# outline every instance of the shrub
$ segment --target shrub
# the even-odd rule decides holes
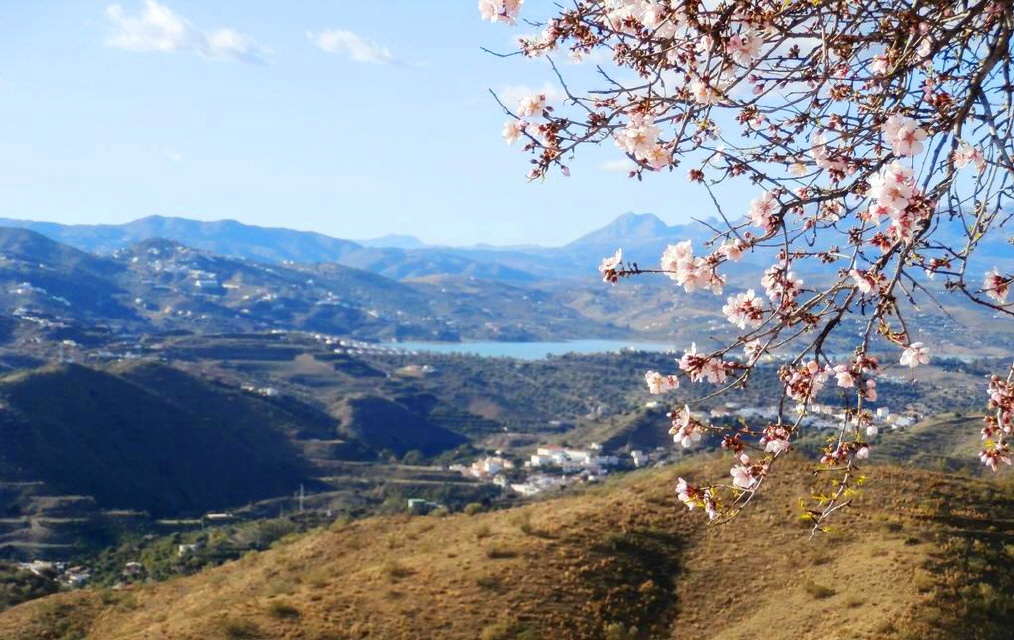
[[[480,503],[473,502],[466,505],[463,511],[466,515],[473,516],[477,515],[485,510],[484,506]]]
[[[486,556],[491,559],[505,559],[514,558],[518,556],[517,550],[512,548],[499,545],[493,545],[486,549]]]
[[[404,578],[412,574],[412,570],[394,559],[388,559],[382,566],[381,570],[383,574],[392,579],[399,579]]]
[[[811,580],[809,580],[804,583],[804,590],[815,599],[825,599],[833,596],[837,593],[833,588],[819,584]]]
[[[604,640],[636,640],[638,632],[637,626],[626,627],[623,623],[615,622],[606,625],[603,630],[603,636]]]
[[[227,618],[222,620],[220,626],[226,638],[233,640],[252,640],[260,637],[260,629],[257,624],[252,621],[233,618]]]
[[[290,619],[299,617],[300,613],[298,609],[289,602],[282,600],[271,600],[268,605],[268,613],[273,617],[279,619]]]

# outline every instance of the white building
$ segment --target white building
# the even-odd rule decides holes
[[[637,467],[641,467],[648,463],[650,457],[642,451],[638,450],[633,450],[629,453],[636,468]]]

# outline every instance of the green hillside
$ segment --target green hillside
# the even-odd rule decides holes
[[[74,365],[60,365],[0,378],[0,453],[8,479],[43,480],[54,492],[93,496],[100,507],[146,510],[154,516],[208,511],[288,493],[309,477],[309,470],[285,432],[298,426],[259,398],[207,384],[163,366],[149,365],[118,374]]]
[[[363,443],[378,451],[389,451],[401,456],[412,450],[418,451],[427,456],[432,456],[461,445],[468,441],[464,436],[441,427],[423,418],[396,402],[375,396],[360,396],[345,400],[335,410],[341,421],[340,433],[350,438]]]

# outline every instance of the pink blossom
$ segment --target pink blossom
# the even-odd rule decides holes
[[[661,269],[670,274],[671,279],[673,277],[671,274],[679,270],[679,265],[693,261],[692,245],[692,241],[687,240],[674,245],[668,245],[663,253],[661,261]]]
[[[546,107],[546,96],[542,94],[526,96],[520,100],[518,108],[518,115],[523,117],[530,116],[541,116]]]
[[[884,54],[876,54],[871,60],[871,71],[877,75],[886,75],[890,68],[887,56]]]
[[[763,351],[763,348],[759,340],[754,340],[744,344],[744,354],[749,364],[755,363],[760,357]]]
[[[759,54],[763,41],[758,33],[751,29],[747,29],[742,32],[731,36],[726,47],[727,51],[738,64],[745,66],[749,66]]]
[[[869,223],[873,227],[879,226],[883,218],[891,215],[894,211],[890,207],[875,201],[868,209],[858,214],[859,218]]]
[[[741,329],[745,329],[747,325],[755,328],[761,325],[763,321],[764,309],[761,299],[757,297],[752,288],[746,292],[729,297],[722,310],[729,322],[735,325]]]
[[[984,155],[981,149],[973,147],[967,143],[962,142],[952,156],[956,168],[961,169],[968,165],[971,161],[977,172],[981,173],[985,168],[985,160]]]
[[[993,471],[996,472],[998,468],[998,463],[1002,462],[1010,466],[1011,462],[1009,457],[1005,455],[999,455],[994,451],[989,451],[985,450],[980,453],[980,459],[983,463],[985,465]]]
[[[837,171],[844,171],[845,167],[845,163],[837,159],[833,159],[828,152],[826,138],[823,133],[815,131],[811,137],[811,153],[817,166],[822,169]]]
[[[898,114],[894,114],[886,121],[882,128],[885,139],[891,146],[894,154],[898,156],[912,156],[920,154],[923,150],[922,140],[926,139],[927,135],[925,131],[919,127],[914,119]]]
[[[1005,277],[1000,274],[998,268],[994,267],[993,269],[985,274],[983,287],[983,291],[992,299],[1001,304],[1005,304],[1012,281],[1014,281],[1014,277]]]
[[[881,169],[881,172],[871,177],[869,195],[892,216],[908,207],[909,201],[915,192],[915,186],[912,171],[897,161],[895,161]]]
[[[827,369],[822,369],[814,359],[796,368],[784,368],[779,375],[785,386],[786,395],[799,402],[806,402],[818,393],[823,388],[830,373]]]
[[[868,401],[873,402],[877,401],[877,395],[876,380],[866,380],[866,386],[863,392],[863,398]]]
[[[718,517],[717,506],[713,495],[709,489],[704,492],[704,497],[703,502],[705,511],[708,516],[709,520],[713,520]]]
[[[732,476],[734,485],[743,489],[748,490],[752,489],[760,479],[754,475],[754,468],[750,463],[750,458],[744,454],[740,458],[741,464],[733,466],[729,473]]]
[[[803,280],[797,277],[790,269],[791,264],[785,260],[774,265],[766,270],[761,282],[769,299],[784,305],[792,302],[792,299],[802,291]]]
[[[721,94],[705,80],[698,78],[694,78],[690,83],[690,90],[695,102],[701,105],[705,106],[717,104],[721,98]]]
[[[791,445],[789,441],[791,433],[787,428],[781,425],[772,425],[765,428],[763,437],[759,440],[759,445],[763,446],[766,453],[770,453],[775,455],[779,455],[790,449]]]
[[[515,24],[517,18],[524,0],[479,0],[478,6],[480,13],[482,19],[492,22],[504,22],[511,25]]]
[[[717,358],[708,358],[705,362],[702,368],[702,374],[710,383],[717,384],[724,383],[727,377],[725,363],[721,360]]]
[[[738,261],[742,258],[743,253],[747,246],[746,243],[741,240],[735,239],[729,239],[719,247],[718,252],[722,254],[725,258],[733,262]]]
[[[603,259],[598,268],[599,272],[603,275],[603,281],[608,282],[615,283],[618,279],[616,271],[622,264],[622,249],[617,249],[614,255]]]
[[[777,227],[777,220],[775,216],[780,207],[779,203],[771,192],[766,192],[751,202],[749,211],[747,215],[753,225],[764,229],[766,234],[772,233]]]
[[[838,386],[844,388],[850,388],[854,387],[856,383],[855,378],[848,365],[836,365],[832,370],[836,378]]]
[[[616,132],[615,137],[617,146],[640,160],[646,160],[657,146],[657,139],[661,131],[659,127],[655,126],[649,116],[641,113],[636,113],[631,115],[625,127]]]
[[[930,360],[928,350],[922,342],[916,342],[909,345],[904,351],[900,359],[900,364],[912,368],[922,365],[928,364]]]
[[[501,134],[507,144],[511,145],[523,135],[528,125],[526,121],[519,119],[506,121],[502,134]]]
[[[709,288],[716,294],[720,293],[725,281],[705,259],[693,257],[692,244],[690,240],[667,246],[663,253],[661,261],[661,270],[689,293],[698,289]]]
[[[664,147],[656,144],[649,149],[647,154],[642,159],[653,169],[658,171],[672,163],[672,153]]]
[[[679,477],[677,482],[676,491],[678,499],[686,505],[690,510],[694,509],[696,505],[693,499],[690,495],[691,488],[683,477]]]
[[[860,270],[852,269],[849,273],[857,288],[863,293],[868,295],[879,291],[879,280],[883,277],[879,274],[875,274],[865,270]]]
[[[712,383],[719,384],[725,382],[727,376],[726,365],[721,359],[699,354],[696,348],[696,343],[692,343],[691,349],[684,354],[678,362],[680,370],[687,372],[689,378],[695,383],[705,379]]]
[[[673,436],[674,442],[679,444],[684,448],[688,448],[697,443],[702,439],[702,425],[692,418],[688,405],[684,405],[682,409],[668,414],[672,421],[669,434]]]
[[[678,388],[679,384],[678,376],[672,375],[664,375],[655,371],[647,371],[644,377],[650,393],[653,394],[660,394]]]
[[[805,176],[809,172],[807,167],[804,163],[796,161],[789,165],[788,170],[789,175],[796,177],[801,177]]]

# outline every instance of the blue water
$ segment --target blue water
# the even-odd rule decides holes
[[[656,352],[664,352],[674,349],[674,345],[666,343],[638,342],[615,340],[575,340],[558,342],[482,342],[448,343],[404,342],[391,346],[410,351],[426,351],[440,353],[469,354],[487,357],[508,357],[526,360],[539,360],[551,355],[560,355],[568,353],[584,354],[617,352],[627,349]]]

